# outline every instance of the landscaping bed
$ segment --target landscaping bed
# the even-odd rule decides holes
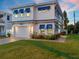
[[[3,39],[7,37],[4,35],[0,35],[0,39]]]
[[[36,35],[37,34],[32,34],[31,37],[33,39],[42,39],[51,40],[55,40],[61,37],[60,36],[59,34],[53,35],[46,35],[42,34]]]

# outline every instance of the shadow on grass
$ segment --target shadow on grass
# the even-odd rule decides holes
[[[67,59],[79,59],[78,57],[74,57],[69,55],[69,54],[58,50],[52,47],[49,47],[44,44],[41,42],[36,41],[32,41],[31,44],[41,48],[52,53],[55,53],[57,57],[62,56],[66,58]]]

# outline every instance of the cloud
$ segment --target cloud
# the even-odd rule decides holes
[[[63,10],[68,10],[69,8],[69,7],[68,3],[64,2],[61,2],[60,5],[62,10],[65,11]]]
[[[66,12],[71,12],[79,9],[79,0],[62,0],[62,4],[61,5],[62,9],[68,11]],[[70,4],[74,4],[76,6],[71,7],[70,8]]]
[[[79,0],[67,0],[68,2],[73,3],[75,4],[79,2]]]
[[[34,2],[38,4],[39,3],[41,3],[45,1],[43,0],[34,0]]]
[[[75,6],[68,11],[73,11],[79,9],[79,0],[67,0],[68,2],[74,4]]]

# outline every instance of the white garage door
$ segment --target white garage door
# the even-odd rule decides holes
[[[16,34],[15,32],[16,37],[27,37],[28,39],[29,35],[29,32],[27,27],[23,26],[18,26],[16,30]]]

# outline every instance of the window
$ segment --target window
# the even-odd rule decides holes
[[[50,6],[41,6],[43,7],[38,7],[38,11],[47,10],[51,9],[50,8]]]
[[[20,9],[19,11],[20,13],[24,13],[24,9]]]
[[[8,20],[10,20],[10,16],[8,14],[7,19]]]
[[[4,16],[1,14],[0,17],[1,18]]]
[[[39,26],[40,32],[40,33],[44,34],[47,33],[48,34],[52,34],[53,29],[51,28],[53,28],[52,24],[43,24]]]
[[[25,14],[28,16],[30,16],[30,13]]]
[[[13,10],[15,11],[12,13],[17,14],[19,13],[18,10]]]
[[[47,27],[47,34],[52,34],[52,24],[47,24],[46,29]]]
[[[45,29],[45,25],[41,25],[40,24],[39,29]]]
[[[25,11],[26,13],[30,13],[30,8],[26,8]]]
[[[45,34],[45,25],[44,24],[39,26],[40,32],[41,34]]]
[[[52,24],[47,24],[47,28],[46,26],[47,29],[52,29]]]

